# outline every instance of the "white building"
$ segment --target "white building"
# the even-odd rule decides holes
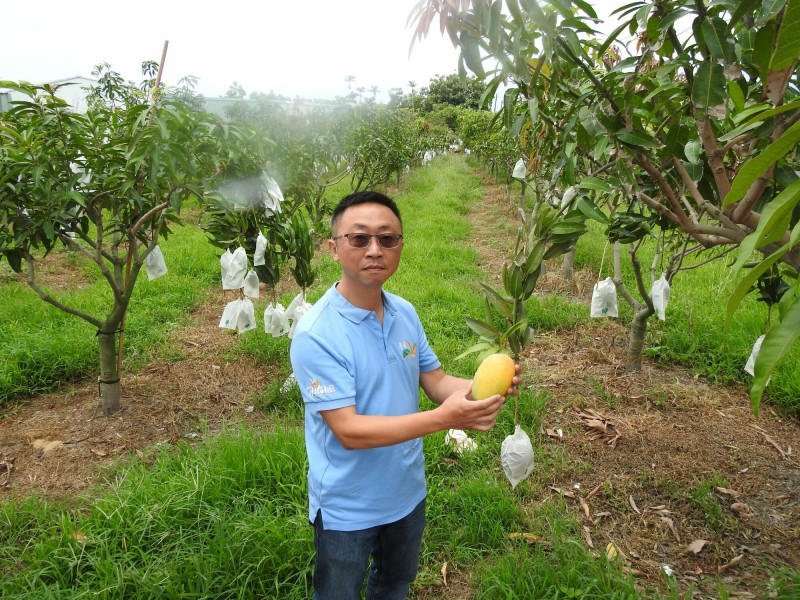
[[[64,100],[78,112],[82,113],[86,111],[87,107],[87,103],[86,99],[87,93],[86,89],[88,86],[97,84],[97,80],[79,76],[45,82],[37,85],[48,85],[59,86],[56,95]],[[27,99],[25,95],[10,89],[0,87],[0,112],[8,110],[12,107],[12,102]]]

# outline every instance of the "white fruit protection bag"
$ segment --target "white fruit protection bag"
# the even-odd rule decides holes
[[[253,260],[253,265],[258,266],[265,265],[265,253],[267,244],[267,240],[260,231],[256,239],[256,243]]]
[[[661,277],[653,283],[651,290],[651,297],[655,311],[656,316],[663,321],[665,320],[665,313],[670,297],[670,285],[666,278],[666,274],[662,273]]]
[[[157,244],[150,253],[145,258],[145,265],[144,263],[148,278],[151,281],[167,273],[167,268],[161,250]]]
[[[534,466],[534,451],[529,436],[519,425],[515,425],[515,429],[514,434],[506,437],[501,446],[501,465],[513,488],[517,486],[519,482],[526,478],[532,473]]]
[[[241,246],[232,253],[228,250],[221,256],[220,260],[222,275],[223,290],[235,290],[244,287],[244,279],[247,272],[247,257],[245,249]]]
[[[243,287],[243,292],[245,296],[257,299],[259,298],[259,284],[260,284],[257,273],[253,270],[249,270],[244,280]]]
[[[527,176],[528,172],[524,159],[520,158],[516,163],[513,170],[512,175],[513,178],[521,180],[525,180]]]
[[[249,298],[241,298],[236,328],[240,334],[253,329],[256,327],[256,322],[254,312],[254,306],[252,302]]]
[[[467,433],[462,430],[450,429],[445,436],[445,444],[451,446],[458,455],[466,451],[473,451],[477,449],[477,443],[473,439],[469,437]]]
[[[617,296],[616,287],[611,276],[604,280],[597,282],[594,287],[592,296],[590,316],[594,318],[605,317],[617,317],[618,313]]]
[[[265,332],[270,334],[274,337],[279,337],[285,334],[289,331],[289,321],[283,305],[279,303],[267,305],[264,314],[264,320]]]

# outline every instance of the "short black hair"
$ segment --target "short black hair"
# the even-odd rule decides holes
[[[331,218],[331,230],[334,231],[337,220],[347,208],[361,204],[368,203],[375,203],[383,205],[390,209],[400,222],[402,232],[402,220],[398,206],[392,199],[385,195],[375,191],[367,190],[352,193],[341,199],[334,209]]]

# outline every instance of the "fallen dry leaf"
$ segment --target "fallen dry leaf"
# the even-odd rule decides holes
[[[545,432],[547,436],[553,439],[560,441],[564,440],[564,435],[562,429],[556,429],[546,428]]]
[[[720,487],[716,487],[716,491],[722,494],[727,495],[734,497],[734,498],[738,496],[738,492],[734,490],[728,488]]]
[[[591,537],[590,531],[588,527],[584,525],[582,528],[582,532],[584,540],[589,548],[594,549],[594,546],[593,541]]]
[[[81,531],[77,530],[72,533],[72,537],[77,541],[81,543],[86,543],[87,541],[87,537]]]
[[[626,566],[623,566],[621,571],[632,576],[637,577],[646,577],[646,573],[640,570]]]
[[[613,542],[609,542],[606,547],[606,555],[609,560],[615,560],[619,556],[619,552]]]
[[[563,490],[560,488],[554,486],[550,486],[550,489],[564,496],[575,499],[573,498],[577,497],[575,496],[574,492]]]
[[[641,512],[638,508],[636,504],[632,495],[630,496],[629,497],[629,503],[632,508],[637,514],[641,514]]]
[[[718,567],[717,570],[718,574],[722,574],[725,573],[732,568],[737,566],[743,560],[744,556],[743,554],[734,558],[727,563]]]
[[[64,442],[60,440],[49,441],[45,439],[37,439],[32,442],[33,449],[42,451],[43,453],[47,453],[59,448],[63,446]]]
[[[692,553],[696,555],[700,553],[710,542],[706,540],[701,539],[697,539],[692,542],[683,550],[682,554],[687,554]]]
[[[601,489],[603,485],[604,484],[600,484],[590,491],[586,498],[587,501],[591,500]]]
[[[14,457],[4,457],[2,462],[0,462],[0,474],[6,475],[0,483],[0,488],[7,486],[11,478],[11,473],[14,467]]]
[[[622,437],[611,420],[599,413],[591,409],[587,409],[577,414],[582,423],[588,429],[587,436],[590,440],[602,439],[610,447],[615,448],[618,440]]]
[[[661,521],[665,522],[675,537],[678,542],[681,542],[680,537],[672,519],[668,517],[660,516]]]
[[[447,586],[447,569],[448,563],[445,561],[440,570],[443,582],[443,585]]]
[[[590,510],[588,504],[583,497],[579,497],[579,501],[584,511],[585,515],[588,519],[592,519],[591,518]]]
[[[749,505],[742,503],[738,502],[731,505],[731,509],[733,510],[737,517],[742,518],[747,518],[751,517]]]
[[[95,449],[93,448],[89,451],[91,451],[91,453],[99,457],[106,457],[110,454],[106,451],[101,449]]]
[[[508,539],[515,540],[520,539],[531,545],[535,544],[541,539],[537,535],[529,533],[518,532],[514,532],[507,535]]]

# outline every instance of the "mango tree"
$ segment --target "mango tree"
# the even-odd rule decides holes
[[[622,22],[610,35],[598,33],[601,22],[591,4],[582,0],[421,0],[412,14],[418,37],[424,37],[435,17],[461,51],[460,65],[479,76],[491,76],[490,90],[506,82],[505,109],[512,112],[522,103],[528,120],[557,129],[579,128],[598,156],[608,157],[593,176],[603,180],[617,196],[678,228],[704,248],[732,248],[757,231],[768,208],[782,217],[768,220],[750,249],[774,256],[793,273],[800,271],[800,252],[792,232],[798,216],[786,207],[797,205],[794,149],[800,136],[800,105],[797,98],[797,64],[800,48],[795,30],[800,19],[800,0],[752,1],[653,0],[622,3],[612,14]],[[568,161],[575,148],[564,144],[541,160]],[[785,210],[776,211],[769,206],[780,199]],[[633,38],[627,57],[624,34]]]
[[[251,173],[262,169],[264,158],[263,144],[248,131],[228,125],[212,115],[191,110],[187,105],[153,89],[154,79],[147,80],[141,90],[125,84],[108,66],[100,67],[100,84],[93,90],[86,114],[75,113],[57,94],[57,87],[0,81],[0,86],[15,90],[27,98],[0,115],[0,252],[16,272],[27,271],[27,283],[46,303],[88,322],[96,329],[99,346],[99,380],[104,414],[112,414],[120,408],[120,380],[116,343],[140,271],[162,237],[167,237],[187,198],[202,199],[226,172]],[[111,298],[100,314],[89,314],[68,304],[41,285],[36,273],[39,261],[59,243],[91,260],[111,290]]]

